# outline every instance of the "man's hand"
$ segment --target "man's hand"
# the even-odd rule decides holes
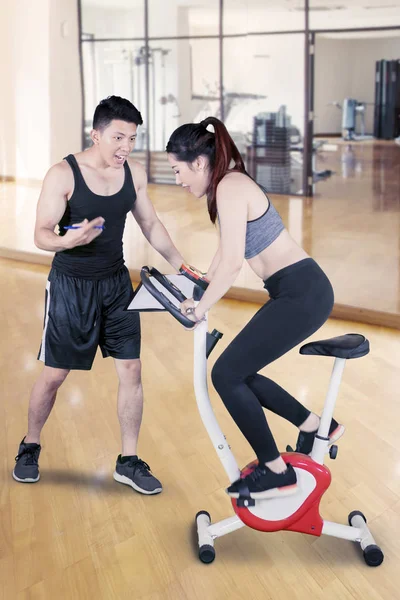
[[[69,229],[63,237],[66,249],[71,249],[75,247],[89,244],[91,242],[103,232],[101,228],[104,224],[105,220],[102,217],[98,217],[89,222],[86,218],[83,222],[73,225],[78,229]]]

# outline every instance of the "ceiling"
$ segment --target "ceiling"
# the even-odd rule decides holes
[[[335,29],[377,27],[400,25],[400,0],[310,0],[310,29]],[[241,23],[249,22],[250,31],[257,31],[265,18],[271,17],[269,24],[271,30],[280,30],[286,27],[290,30],[302,28],[304,5],[304,0],[224,0],[224,8],[225,22],[232,20]],[[191,9],[193,25],[206,23],[215,25],[219,7],[219,0],[149,0],[150,18],[154,20],[154,16],[159,13],[165,16],[167,7],[187,7]],[[92,13],[96,8],[114,12],[114,21],[117,10],[136,11],[139,19],[144,17],[144,0],[81,0],[83,11],[89,7]],[[172,8],[171,14],[176,14]]]
[[[331,10],[344,10],[359,9],[368,11],[371,10],[378,10],[382,12],[400,9],[400,0],[310,0],[310,10],[316,12],[320,11],[325,12]],[[118,8],[131,9],[143,7],[145,0],[81,0],[83,6],[93,6],[107,8]],[[268,9],[284,11],[293,10],[304,10],[304,0],[268,0]],[[225,10],[231,10],[243,8],[260,7],[265,7],[267,0],[225,0]],[[219,4],[219,0],[175,0],[176,5],[197,8],[217,8]],[[157,0],[149,0],[151,11],[151,3],[158,4]]]

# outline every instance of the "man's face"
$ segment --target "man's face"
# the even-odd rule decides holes
[[[129,123],[121,120],[113,120],[106,128],[92,132],[92,137],[99,150],[104,161],[110,166],[116,168],[121,168],[134,147],[137,135],[137,125],[133,123]]]

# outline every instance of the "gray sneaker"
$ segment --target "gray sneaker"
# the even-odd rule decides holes
[[[158,479],[151,474],[149,465],[136,456],[124,457],[123,461],[119,455],[116,464],[116,468],[113,476],[116,481],[130,486],[138,492],[149,495],[160,493],[162,490],[162,485]]]
[[[38,461],[41,449],[41,445],[34,443],[24,443],[25,437],[20,444],[18,454],[15,459],[16,463],[12,474],[14,479],[19,482],[32,483],[39,481],[40,477]]]

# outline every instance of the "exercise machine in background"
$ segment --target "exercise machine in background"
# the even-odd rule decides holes
[[[381,60],[376,62],[375,77],[375,99],[374,122],[374,136],[378,139],[395,139],[400,137],[400,59],[398,60]]]
[[[286,106],[282,105],[277,112],[258,113],[253,119],[253,132],[250,145],[248,145],[246,154],[248,173],[270,193],[289,194],[303,194],[303,166],[304,144],[300,131],[292,122],[291,116],[287,114]],[[332,175],[333,171],[328,169],[316,171],[316,154],[325,144],[325,140],[314,140],[312,149],[313,183],[324,181]]]
[[[373,103],[361,102],[352,98],[345,98],[342,105],[337,101],[332,102],[331,104],[342,110],[342,136],[345,141],[363,141],[369,139],[373,139],[373,136],[365,134],[365,117],[366,107]],[[357,126],[357,117],[359,117],[360,125],[360,133],[356,134]]]

